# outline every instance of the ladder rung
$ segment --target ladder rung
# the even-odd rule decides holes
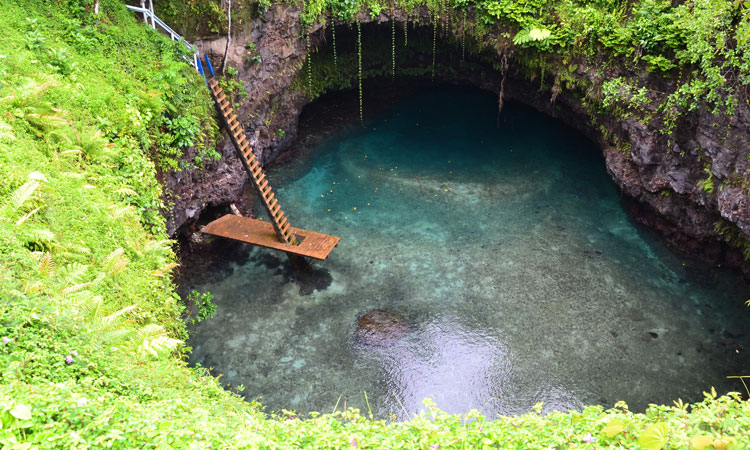
[[[222,96],[217,97],[217,99],[216,101],[221,104],[225,99],[226,101],[226,95],[222,94],[220,95]]]
[[[250,162],[250,166],[249,166],[251,173],[255,173],[255,169],[259,167],[258,161],[254,159],[254,160]]]
[[[256,169],[252,170],[253,176],[257,177],[258,176],[262,173],[262,168],[259,166],[258,165]]]
[[[227,102],[223,104],[219,104],[220,107],[222,111],[228,106],[229,106],[230,102],[229,101],[225,101]]]
[[[240,126],[240,125],[239,121],[237,121],[232,125],[230,127],[231,131],[234,132],[234,130]],[[231,121],[232,120],[228,121],[231,122]]]
[[[212,90],[217,86],[218,86],[219,82],[217,80],[213,79],[209,83],[209,85]]]
[[[271,192],[272,193],[268,194],[264,192],[264,196],[269,206],[269,208],[271,208],[278,204],[278,200],[275,197],[275,193]]]
[[[266,186],[264,185],[268,183],[268,180],[266,180],[266,175],[265,173],[261,173],[256,179],[258,184],[261,185],[261,183],[265,181],[265,182],[266,183],[261,186],[264,187]]]
[[[233,135],[238,142],[238,145],[241,141],[241,138],[244,138],[244,132],[241,130],[236,130],[233,134]]]
[[[266,194],[265,189],[266,188],[268,184],[268,180],[264,180],[264,182],[259,184],[258,187],[258,188],[264,196]]]
[[[241,145],[244,141],[245,143],[246,139],[244,133],[243,133],[238,136],[235,136],[235,138],[237,142],[238,145]]]
[[[249,150],[243,153],[243,155],[247,161],[251,161],[254,159],[254,155],[251,148]],[[249,147],[250,146],[246,146],[245,148]]]
[[[282,212],[282,216],[279,218],[278,216],[277,218],[279,221],[279,227],[283,227],[287,222],[287,217],[284,217]]]
[[[292,234],[290,233],[286,233],[289,231],[290,225],[287,221],[283,226],[280,226],[281,229],[283,234]]]

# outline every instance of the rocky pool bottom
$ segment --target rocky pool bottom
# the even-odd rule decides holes
[[[365,123],[340,127],[320,113],[307,127],[318,135],[302,137],[298,150],[305,155],[272,171],[270,178],[294,226],[341,236],[342,242],[329,259],[304,274],[294,274],[284,255],[219,239],[205,245],[199,252],[216,263],[186,269],[179,290],[211,291],[218,308],[213,318],[190,327],[191,363],[211,368],[230,389],[242,385],[248,400],[258,399],[270,410],[322,411],[353,406],[381,417],[405,418],[422,408],[423,398],[432,398],[444,411],[462,413],[474,408],[487,415],[525,413],[542,400],[545,411],[578,409],[587,404],[611,405],[623,399],[635,410],[644,410],[648,404],[698,400],[713,385],[720,391],[744,390],[730,375],[750,374],[747,297],[750,289],[736,274],[693,262],[671,252],[657,235],[632,223],[595,147],[571,129],[518,103],[507,103],[498,121],[496,98],[483,92],[443,89],[422,91],[406,96]],[[329,104],[316,113],[342,111]]]

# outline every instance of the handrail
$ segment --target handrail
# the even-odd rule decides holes
[[[187,48],[193,52],[193,56],[192,61],[186,60],[189,64],[198,69],[198,52],[197,48],[186,41],[182,36],[177,33],[147,8],[142,8],[130,5],[125,5],[126,8],[134,12],[143,14],[151,19],[153,23],[158,25],[169,34],[171,39],[181,41]]]

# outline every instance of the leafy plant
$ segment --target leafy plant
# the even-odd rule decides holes
[[[197,313],[195,317],[190,317],[189,321],[194,324],[212,317],[215,313],[216,309],[216,305],[212,303],[213,295],[207,292],[203,293],[193,290],[188,296],[186,300],[188,304],[196,305]]]
[[[711,194],[714,190],[714,185],[713,174],[709,168],[704,168],[704,172],[709,176],[706,179],[700,180],[697,184],[698,187],[707,193]]]

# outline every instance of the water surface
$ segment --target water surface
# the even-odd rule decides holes
[[[349,127],[324,140],[309,157],[272,172],[271,179],[294,226],[341,236],[341,243],[328,260],[315,268],[331,275],[315,278],[313,285],[293,282],[284,255],[248,247],[249,258],[229,271],[196,277],[188,287],[213,292],[218,308],[214,318],[192,327],[190,344],[195,348],[190,361],[213,369],[227,385],[244,385],[247,398],[258,399],[271,410],[328,411],[347,405],[366,409],[364,391],[376,416],[405,416],[421,409],[423,398],[430,397],[444,410],[461,413],[475,408],[488,415],[525,413],[541,400],[546,410],[580,409],[585,404],[613,405],[619,399],[642,411],[649,402],[669,403],[676,398],[695,401],[712,385],[723,391],[742,388],[724,377],[749,370],[746,333],[748,289],[735,275],[700,266],[670,252],[660,240],[632,223],[596,149],[579,134],[520,104],[507,103],[497,126],[496,98],[477,92],[435,90],[409,96],[362,127]],[[359,317],[375,308],[390,311],[406,324],[404,331],[376,346],[355,339]]]

